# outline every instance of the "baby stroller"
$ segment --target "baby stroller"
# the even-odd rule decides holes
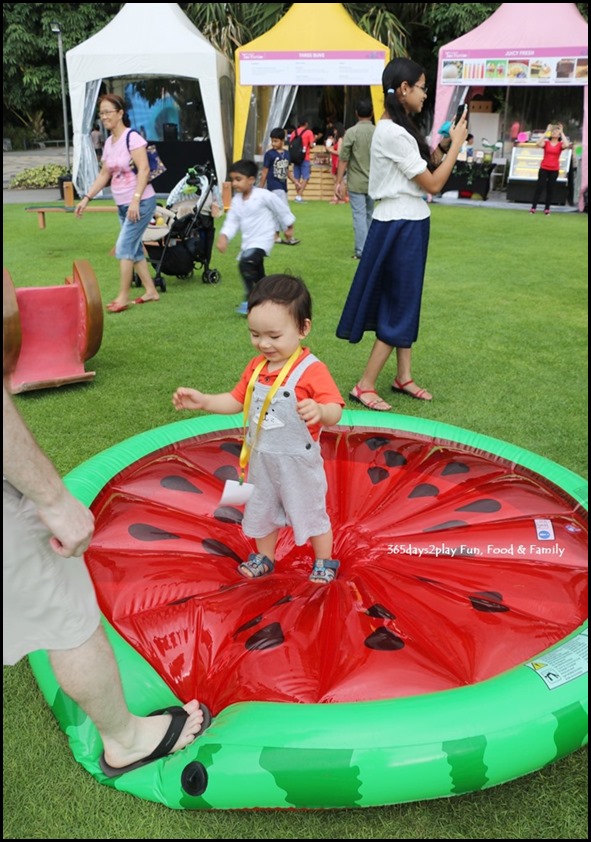
[[[196,267],[203,269],[202,276],[203,283],[216,284],[222,280],[219,270],[209,268],[215,234],[215,226],[212,214],[215,210],[215,194],[216,176],[210,163],[190,168],[168,196],[166,207],[157,207],[154,217],[143,236],[148,259],[155,271],[154,284],[166,292],[166,282],[162,275],[172,275],[182,279],[192,277]]]

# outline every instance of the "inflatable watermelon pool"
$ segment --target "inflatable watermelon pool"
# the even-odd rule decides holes
[[[127,699],[137,714],[196,697],[207,704],[216,718],[206,733],[183,751],[115,779],[106,779],[97,764],[102,745],[94,727],[58,688],[44,652],[30,656],[36,678],[69,738],[75,757],[102,783],[175,808],[336,808],[380,805],[464,793],[496,785],[535,770],[581,747],[587,740],[587,517],[585,480],[562,467],[518,447],[451,426],[392,414],[345,411],[340,424],[323,432],[321,442],[328,479],[328,506],[335,534],[334,556],[342,562],[337,581],[326,587],[308,582],[312,548],[294,546],[289,529],[280,534],[275,574],[256,580],[244,580],[235,567],[254,548],[241,531],[241,508],[219,505],[225,480],[237,478],[242,426],[241,416],[196,418],[142,434],[98,455],[68,475],[68,485],[96,514],[96,533],[86,559],[121,667]]]

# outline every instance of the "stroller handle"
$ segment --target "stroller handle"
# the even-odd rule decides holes
[[[217,184],[217,178],[211,162],[199,165],[196,165],[187,169],[188,184],[199,184],[198,180],[200,176],[205,176],[212,185]]]

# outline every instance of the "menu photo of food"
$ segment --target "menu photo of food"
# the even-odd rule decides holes
[[[576,66],[576,70],[575,75],[577,79],[588,78],[588,57],[577,59]]]
[[[504,58],[503,60],[487,60],[485,67],[485,79],[500,79],[505,78],[507,71],[507,62]]]
[[[462,79],[463,73],[463,61],[459,60],[443,60],[442,76],[443,80],[451,81],[452,80]]]
[[[535,78],[548,79],[552,74],[552,66],[539,59],[533,59],[530,63],[529,72],[530,78]]]
[[[573,78],[575,69],[575,60],[572,58],[564,58],[557,61],[556,72],[556,78]]]
[[[508,68],[507,75],[509,79],[525,79],[528,77],[529,67],[529,60],[508,60]]]

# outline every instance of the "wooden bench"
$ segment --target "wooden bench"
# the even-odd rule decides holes
[[[73,213],[75,209],[74,206],[70,207],[61,206],[51,207],[26,207],[24,211],[31,213],[37,213],[38,217],[38,225],[40,229],[46,229],[46,222],[45,213],[61,212]],[[88,207],[85,209],[85,213],[94,212],[116,212],[118,207],[114,206],[104,206]]]

